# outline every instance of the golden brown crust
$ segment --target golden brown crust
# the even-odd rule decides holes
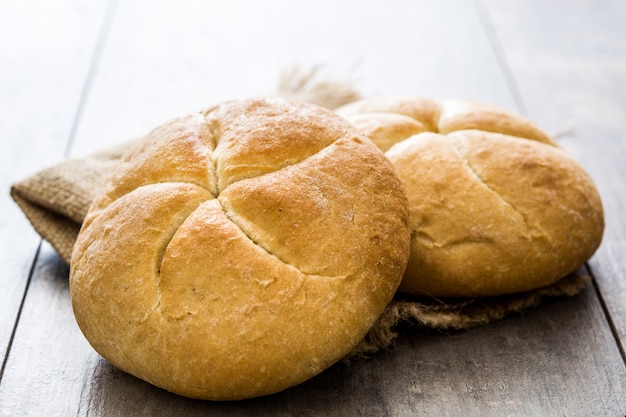
[[[442,110],[437,123],[437,132],[444,134],[462,130],[479,130],[487,132],[499,133],[553,145],[557,145],[551,138],[534,125],[532,121],[516,113],[488,104],[474,101],[449,99],[440,101],[440,105]]]
[[[414,134],[384,136],[380,132],[399,131],[396,109],[410,107],[411,98],[401,97],[396,105],[393,98],[355,103],[337,110],[386,151],[404,186],[408,197],[412,232],[410,261],[399,291],[412,294],[442,297],[469,297],[497,295],[530,290],[551,284],[579,267],[594,253],[601,241],[604,225],[602,205],[592,180],[578,164],[526,118],[486,104],[459,100],[436,101],[413,99],[414,106],[425,105],[432,131]]]
[[[317,374],[348,353],[357,344],[390,301],[399,284],[407,262],[410,238],[406,197],[390,163],[371,141],[361,136],[339,116],[317,107],[285,100],[250,100],[220,104],[198,115],[177,119],[155,130],[130,152],[110,179],[106,190],[92,207],[73,252],[70,281],[73,306],[78,323],[93,347],[114,365],[167,390],[190,397],[218,400],[247,398],[277,392]]]

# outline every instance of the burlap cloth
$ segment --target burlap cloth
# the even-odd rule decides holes
[[[72,250],[84,218],[92,201],[99,192],[112,166],[116,164],[130,142],[87,157],[67,160],[57,165],[45,169],[11,186],[10,194],[39,234],[50,243],[64,261],[70,262]],[[407,323],[410,327],[443,330],[458,330],[483,325],[506,316],[540,304],[545,298],[572,296],[582,291],[591,279],[587,276],[578,272],[565,277],[554,285],[529,292],[497,297],[445,300],[409,297],[397,294],[365,338],[351,353],[350,358],[366,356],[391,346],[396,337],[398,324]],[[359,94],[345,83],[315,80],[317,68],[303,75],[296,70],[284,74],[276,95],[291,97],[318,104],[333,109],[359,98]]]

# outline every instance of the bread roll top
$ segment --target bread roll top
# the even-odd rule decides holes
[[[582,167],[528,119],[515,113],[488,104],[462,100],[432,100],[411,96],[361,100],[336,110],[375,142],[391,161],[405,188],[409,202],[412,239],[410,260],[400,290],[410,294],[440,297],[483,297],[526,291],[549,285],[577,269],[595,252],[601,241],[604,228],[603,210],[599,195],[591,179]]]
[[[150,133],[126,155],[111,177],[104,192],[92,206],[80,234],[72,258],[70,283],[74,311],[81,330],[99,353],[121,369],[175,393],[196,398],[223,400],[248,398],[280,391],[314,376],[347,354],[364,336],[395,293],[407,264],[409,251],[408,208],[406,197],[391,164],[374,144],[336,114],[312,105],[278,99],[258,99],[222,103],[197,114],[170,121]]]

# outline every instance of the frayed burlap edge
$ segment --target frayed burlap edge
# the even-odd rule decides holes
[[[348,83],[325,78],[320,75],[320,66],[314,66],[309,71],[303,72],[296,67],[284,72],[279,83],[276,93],[277,96],[298,100],[314,104],[330,109],[334,109],[362,98],[360,94]]]
[[[539,305],[545,298],[564,297],[571,297],[581,292],[591,281],[590,276],[578,271],[563,278],[553,285],[531,291],[503,296],[467,299],[450,301],[431,299],[419,299],[404,298],[398,294],[387,307],[363,340],[356,346],[344,360],[350,360],[369,356],[381,350],[387,349],[392,346],[398,334],[395,328],[404,322],[418,327],[439,330],[465,330],[499,320],[505,317]]]
[[[126,143],[85,158],[68,160],[45,169],[11,186],[10,195],[23,212],[37,233],[51,244],[63,260],[69,264],[73,247],[77,238],[82,222],[92,201],[100,191],[108,174],[130,144]]]

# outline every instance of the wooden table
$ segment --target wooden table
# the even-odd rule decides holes
[[[237,1],[59,0],[52,2],[30,0],[0,2],[0,188],[6,191],[0,202],[0,353],[1,361],[0,416],[140,415],[370,416],[626,416],[626,214],[626,2],[615,0],[475,0],[391,0],[387,2],[328,0],[243,2]],[[605,207],[607,226],[603,244],[587,265],[594,282],[577,297],[548,301],[539,307],[472,331],[441,333],[404,328],[394,349],[370,359],[333,367],[308,382],[278,394],[249,401],[218,403],[189,400],[165,392],[113,368],[91,349],[74,323],[68,292],[68,268],[46,242],[42,242],[7,195],[10,184],[64,158],[81,156],[143,133],[161,122],[225,99],[273,93],[282,71],[298,64],[303,69],[320,64],[320,74],[351,82],[363,95],[412,94],[438,98],[461,97],[482,100],[525,113],[551,134],[588,170],[598,185]]]

